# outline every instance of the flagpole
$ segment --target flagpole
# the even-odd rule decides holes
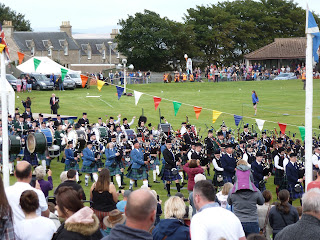
[[[8,187],[9,185],[9,159],[8,138],[8,106],[7,101],[8,97],[7,90],[6,74],[5,59],[5,50],[4,48],[1,54],[1,86],[2,91],[1,92],[2,124],[2,147],[3,175],[3,179],[4,187]]]

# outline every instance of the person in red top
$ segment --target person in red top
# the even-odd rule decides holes
[[[200,161],[198,160],[191,160],[183,166],[183,170],[188,174],[188,186],[187,188],[189,192],[192,192],[194,187],[195,183],[194,179],[195,175],[201,173],[201,175],[204,171],[204,170],[200,165]]]
[[[317,179],[314,181],[310,182],[307,186],[307,191],[308,191],[313,188],[319,188],[320,190],[320,170],[318,170],[317,175]]]

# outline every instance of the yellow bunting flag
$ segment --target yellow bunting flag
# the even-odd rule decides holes
[[[105,83],[104,81],[98,80],[97,81],[97,87],[100,92],[102,88]]]
[[[215,123],[218,118],[221,114],[222,112],[214,110],[213,109],[213,114],[212,123]]]
[[[6,46],[7,45],[1,44],[0,45],[0,53],[2,53],[2,52]]]

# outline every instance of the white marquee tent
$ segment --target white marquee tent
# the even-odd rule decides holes
[[[12,87],[9,83],[10,82],[6,81],[7,98],[8,108],[8,113],[12,116],[14,116],[15,112],[15,93]],[[0,107],[1,105],[1,97],[0,99]],[[0,108],[0,113],[1,111],[1,106]],[[2,116],[2,112],[1,114],[0,116]]]

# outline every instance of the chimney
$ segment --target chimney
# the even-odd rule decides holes
[[[3,30],[6,38],[7,37],[12,37],[14,28],[13,29],[12,22],[13,21],[8,21],[4,20],[3,23]]]
[[[112,29],[112,33],[110,35],[111,39],[113,39],[119,34],[118,29]]]
[[[62,21],[62,25],[60,27],[60,32],[66,32],[69,37],[72,37],[72,26],[70,25],[70,21]]]

